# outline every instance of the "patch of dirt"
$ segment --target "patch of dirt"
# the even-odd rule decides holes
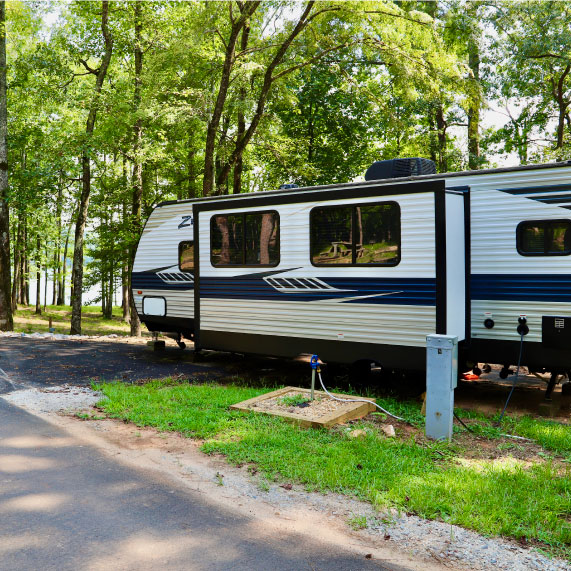
[[[549,460],[566,471],[570,468],[567,460],[553,452],[547,453],[543,447],[531,440],[525,439],[505,437],[493,439],[471,433],[462,429],[464,431],[454,433],[453,442],[454,454],[462,460],[498,461],[505,460],[518,460],[528,466],[545,462]],[[434,442],[426,437],[422,430],[407,423],[391,420],[396,432],[396,437],[404,442],[413,438],[417,444],[432,447]],[[378,417],[370,415],[362,419],[379,427],[387,422]]]

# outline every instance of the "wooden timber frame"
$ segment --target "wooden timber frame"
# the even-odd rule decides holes
[[[375,410],[375,398],[361,397],[332,393],[335,397],[346,399],[351,399],[358,398],[363,400],[358,402],[349,402],[345,403],[336,410],[319,418],[313,418],[294,413],[287,411],[279,411],[257,410],[255,407],[256,404],[269,399],[286,396],[289,393],[300,393],[309,397],[312,392],[308,389],[293,387],[285,387],[265,394],[230,406],[230,409],[252,412],[258,412],[281,417],[301,427],[314,428],[327,428],[352,420],[364,417]],[[326,392],[320,391],[314,391],[315,397],[329,398]]]

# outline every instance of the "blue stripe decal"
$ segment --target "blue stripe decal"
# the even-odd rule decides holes
[[[173,290],[182,290],[193,291],[193,285],[186,283],[176,284],[178,283],[165,283],[155,272],[133,272],[131,279],[133,289]]]
[[[471,297],[475,300],[511,300],[518,301],[563,302],[571,303],[571,273],[566,275],[532,274],[514,274],[473,274],[471,278]]]
[[[568,184],[563,184],[561,185],[537,186],[530,187],[514,188],[506,188],[498,189],[504,192],[514,195],[520,195],[540,193],[545,193],[559,191],[571,191],[571,186]]]
[[[549,186],[519,188],[508,188],[498,189],[503,192],[532,200],[566,209],[570,208],[568,204],[571,202],[571,185],[551,185]]]
[[[200,283],[200,298],[248,299],[294,301],[301,301],[306,302],[335,299],[340,302],[378,304],[417,305],[434,306],[436,301],[436,281],[432,278],[427,279],[415,278],[390,279],[366,278],[355,279],[341,278],[316,278],[324,283],[325,288],[290,291],[284,288],[280,289],[274,287],[262,279],[243,277],[222,278],[202,277]]]

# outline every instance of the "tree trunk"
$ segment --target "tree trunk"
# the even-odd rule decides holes
[[[6,5],[4,0],[0,2],[0,330],[9,331],[13,329],[12,303],[11,290],[10,237],[9,210],[7,201],[8,185],[7,138],[7,92],[6,69]]]
[[[28,252],[28,243],[27,220],[27,215],[24,213],[24,238],[22,254],[21,288],[22,294],[22,299],[21,303],[27,306],[30,306],[30,287],[29,283],[30,271],[30,266]]]
[[[56,207],[56,213],[57,233],[53,259],[54,264],[53,275],[53,286],[52,305],[56,305],[58,301],[58,289],[60,280],[61,268],[60,264],[61,246],[62,214],[63,192],[63,188],[62,173],[60,172],[58,187],[58,195]]]
[[[57,304],[58,306],[65,305],[65,291],[66,287],[67,267],[67,258],[69,242],[69,238],[71,234],[71,228],[73,219],[73,215],[70,220],[69,226],[67,230],[66,237],[63,254],[62,267],[60,287],[58,291],[58,299]]]
[[[86,141],[83,147],[82,156],[82,189],[76,225],[72,277],[72,313],[70,334],[81,334],[81,319],[83,276],[83,256],[84,234],[90,197],[91,181],[90,144],[95,125],[99,100],[103,84],[111,58],[113,45],[113,39],[108,27],[108,20],[109,4],[108,0],[102,0],[102,9],[101,24],[102,34],[105,44],[105,52],[100,66],[94,73],[97,77],[86,126]]]
[[[17,307],[17,302],[22,298],[19,296],[20,288],[21,256],[22,240],[23,226],[19,217],[16,233],[16,237],[14,251],[14,274],[12,290],[12,311],[15,311]]]
[[[129,284],[130,260],[130,247],[127,247],[123,252],[124,257],[122,261],[122,321],[126,323],[130,323],[130,307]],[[123,154],[122,161],[122,179],[124,188],[128,188],[128,182],[127,165],[125,156]],[[126,197],[123,201],[122,210],[122,218],[125,225],[128,223],[128,203]]]
[[[36,298],[35,313],[41,315],[41,301],[40,297],[41,293],[41,245],[39,233],[36,240],[36,246],[37,250],[36,257]]]
[[[22,241],[20,255],[20,266],[19,303],[23,305],[29,305],[29,269],[27,245],[28,245],[27,222],[27,216],[24,211],[22,214]]]
[[[192,199],[197,197],[196,179],[197,173],[196,174],[195,158],[196,152],[192,144],[192,137],[189,137],[189,147],[187,159],[187,169],[188,187],[187,198]]]
[[[45,254],[46,258],[46,263],[44,269],[44,302],[43,306],[44,312],[46,311],[47,303],[48,270],[48,262],[47,264],[48,256],[48,249],[46,244]]]
[[[470,18],[470,24],[471,28],[468,40],[468,65],[473,74],[473,92],[470,99],[468,113],[468,166],[470,170],[475,170],[480,168],[480,119],[481,97],[480,72],[480,38],[481,34],[478,22],[478,3],[474,1],[469,1],[466,8]]]
[[[438,150],[438,169],[440,173],[444,173],[448,171],[447,146],[447,133],[446,135],[447,124],[444,117],[444,111],[442,106],[440,103],[436,110],[436,119]]]
[[[91,186],[91,169],[89,153],[85,148],[82,158],[82,189],[75,231],[73,264],[72,269],[72,290],[71,301],[72,313],[70,335],[77,335],[81,334],[81,316],[82,300],[83,278],[83,260],[84,234],[87,218]]]
[[[270,252],[269,250],[271,238],[274,230],[274,218],[272,213],[262,214],[262,222],[260,232],[260,265],[270,265]]]
[[[230,83],[230,77],[235,57],[235,51],[238,38],[240,32],[260,4],[257,0],[253,2],[246,2],[242,5],[240,17],[233,21],[231,28],[229,37],[226,42],[225,57],[217,97],[214,106],[207,128],[207,133],[205,147],[205,156],[203,186],[203,196],[208,196],[214,192],[215,174],[214,170],[215,164],[215,151],[216,137],[219,125],[224,109]]]
[[[557,137],[556,149],[562,149],[564,144],[565,120],[566,122],[567,111],[571,101],[566,100],[564,96],[565,90],[565,81],[571,70],[571,64],[569,64],[558,79],[557,86],[554,90],[554,95],[558,108],[558,114]],[[563,155],[559,154],[557,158],[559,160],[563,160]]]
[[[296,24],[287,37],[276,51],[264,74],[262,85],[258,97],[255,112],[249,125],[241,139],[237,139],[233,152],[220,171],[217,175],[217,186],[220,188],[228,178],[229,173],[236,163],[237,157],[241,155],[253,136],[263,116],[267,99],[273,84],[277,79],[292,71],[293,67],[274,74],[275,70],[282,62],[287,51],[294,40],[312,19],[308,17],[313,9],[314,1],[309,1],[305,6],[304,11],[300,16]],[[205,169],[205,181],[208,174]],[[215,125],[218,127],[219,122]]]
[[[132,211],[133,237],[130,255],[130,275],[132,272],[136,248],[136,239],[141,233],[141,209],[143,189],[142,173],[143,169],[141,153],[142,149],[142,119],[137,117],[133,129],[133,153],[134,157],[133,176]],[[141,100],[141,89],[143,62],[142,37],[142,6],[140,2],[134,2],[135,31],[135,44],[134,48],[135,66],[134,88],[133,101],[135,114],[139,111]],[[132,288],[130,286],[129,291],[130,296],[131,318],[130,322],[131,336],[141,336],[141,325],[135,307]]]
[[[240,140],[244,136],[246,128],[244,109],[247,93],[245,87],[241,87],[239,91],[239,110],[238,114],[236,140]],[[238,194],[242,192],[243,155],[243,151],[237,156],[233,174],[233,194]],[[240,46],[242,52],[247,49],[250,31],[250,22],[247,20],[242,31]]]
[[[101,313],[104,318],[106,315],[106,304],[107,300],[106,291],[106,277],[102,272],[101,277]]]
[[[111,261],[109,270],[108,279],[108,289],[107,312],[107,318],[110,319],[112,318],[113,308],[114,286],[114,271],[113,262]]]

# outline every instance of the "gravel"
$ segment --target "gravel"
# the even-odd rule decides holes
[[[98,336],[90,335],[73,335],[54,333],[41,333],[37,332],[33,333],[15,332],[6,332],[0,331],[0,337],[23,337],[39,339],[77,340],[96,339],[115,339],[119,337],[117,334],[111,334]]]
[[[94,391],[87,387],[81,387],[66,384],[60,386],[41,389],[32,389],[18,390],[2,396],[7,401],[32,412],[41,413],[53,413],[72,412],[89,408],[102,398],[102,393]]]
[[[429,558],[453,569],[469,569],[475,571],[487,571],[491,569],[502,569],[512,571],[571,571],[571,563],[558,559],[549,559],[532,548],[525,548],[512,541],[499,538],[488,538],[457,526],[392,511],[383,514],[376,511],[368,504],[340,495],[311,493],[298,486],[283,488],[279,485],[270,484],[267,491],[262,492],[244,470],[228,466],[225,471],[224,486],[236,488],[241,495],[262,500],[277,509],[299,505],[318,511],[337,521],[340,517],[346,521],[356,517],[366,517],[368,527],[356,533],[363,539],[391,541],[399,549],[416,557]],[[77,411],[87,409],[101,399],[101,394],[85,387],[64,385],[59,387],[19,390],[3,396],[8,401],[31,411],[45,414]]]

